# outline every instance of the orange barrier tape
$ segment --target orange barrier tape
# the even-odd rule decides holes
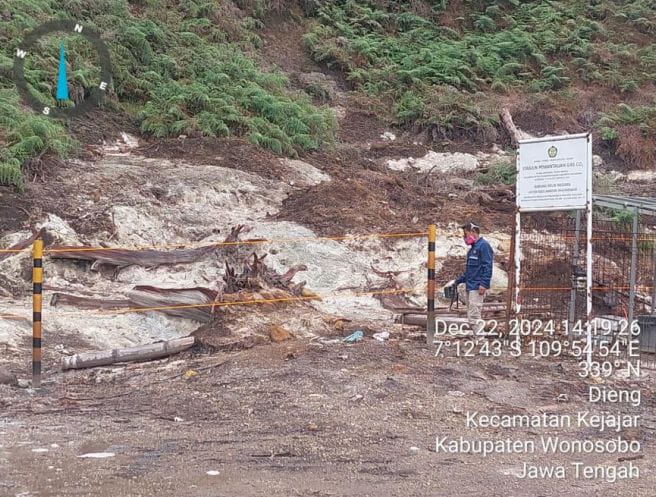
[[[47,249],[45,253],[74,252],[99,251],[128,250],[132,250],[175,249],[208,248],[226,246],[251,245],[274,243],[290,243],[308,241],[323,241],[327,240],[338,241],[366,239],[385,238],[422,237],[427,236],[427,232],[415,232],[411,233],[388,233],[364,235],[345,235],[325,237],[301,237],[281,239],[273,239],[251,240],[228,242],[220,242],[205,244],[188,245],[182,244],[157,245],[149,246],[123,247],[77,247],[62,249]]]
[[[541,234],[522,233],[522,241],[538,241],[550,239],[568,240],[577,238],[573,235],[545,234],[539,233]],[[597,240],[614,241],[632,241],[632,236],[616,236],[618,237],[610,236],[609,237],[603,236],[594,236],[590,239],[593,241]],[[656,236],[637,236],[637,241],[656,241]],[[578,238],[582,241],[586,240],[585,234],[583,234]]]
[[[427,232],[412,232],[410,233],[387,233],[363,235],[346,235],[322,237],[303,237],[275,239],[250,240],[230,242],[221,242],[202,244],[187,244],[183,243],[175,244],[148,245],[129,247],[75,247],[64,249],[46,249],[44,253],[75,252],[98,251],[129,250],[137,251],[142,250],[200,248],[206,248],[226,246],[253,245],[272,243],[290,243],[306,241],[317,241],[328,240],[337,241],[381,238],[426,237]],[[632,241],[632,237],[614,237],[592,237],[592,240],[619,241]],[[555,234],[539,235],[543,238],[572,239],[577,238],[572,235],[562,236]],[[30,247],[23,249],[0,249],[0,253],[18,253],[31,251]],[[656,242],[656,236],[638,237],[636,241],[651,241]],[[533,241],[530,234],[524,234],[522,241]],[[438,232],[439,235],[449,234],[452,232]],[[584,240],[584,235],[579,238]]]
[[[574,288],[570,287],[520,287],[520,291],[570,291]],[[593,285],[592,290],[595,291],[602,291],[625,290],[629,290],[632,288],[629,286],[600,286],[594,287]],[[637,289],[648,290],[652,289],[654,286],[640,285],[635,285],[633,288]],[[585,288],[581,288],[580,290],[585,290]]]
[[[318,295],[267,299],[260,299],[229,302],[224,301],[195,304],[185,304],[168,306],[148,307],[121,309],[108,309],[102,310],[49,312],[44,313],[45,317],[54,316],[78,315],[90,312],[94,312],[98,314],[123,314],[135,312],[160,311],[165,310],[211,307],[224,307],[229,306],[274,303],[289,302],[296,302],[325,299],[330,298],[351,298],[353,295],[342,295],[336,294]],[[413,289],[405,289],[358,292],[354,292],[355,296],[376,295],[388,295],[408,293]],[[23,317],[13,314],[0,314],[0,318],[12,318],[17,319]]]

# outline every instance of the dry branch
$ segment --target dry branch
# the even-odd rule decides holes
[[[193,346],[195,342],[195,337],[186,337],[167,341],[159,342],[146,345],[128,348],[96,352],[83,353],[68,357],[63,358],[61,364],[62,370],[87,368],[114,364],[119,362],[144,361],[156,359],[181,352]]]
[[[290,282],[298,272],[307,269],[302,264],[291,268],[281,276],[266,266],[263,261],[264,257],[258,258],[257,254],[252,254],[252,262],[250,257],[244,262],[238,273],[226,260],[226,269],[221,288],[217,290],[202,287],[182,288],[162,288],[151,286],[137,286],[128,292],[125,299],[111,299],[79,296],[58,292],[53,295],[51,305],[55,306],[59,304],[70,305],[86,309],[129,309],[133,310],[148,309],[177,317],[195,320],[205,324],[214,320],[216,310],[224,302],[235,302],[299,296],[303,294],[304,282],[294,284]]]
[[[69,305],[84,309],[118,309],[130,307],[130,301],[126,299],[97,299],[89,297],[85,297],[64,293],[56,292],[58,293],[54,293],[50,301],[50,306],[57,306],[58,304]]]
[[[91,261],[94,268],[99,265],[106,265],[120,268],[132,265],[139,265],[147,267],[152,267],[169,264],[186,264],[196,262],[217,250],[221,244],[209,245],[201,247],[188,249],[184,248],[168,250],[137,250],[114,248],[102,248],[94,249],[84,246],[55,246],[48,248],[52,259],[67,259]],[[242,224],[232,228],[230,233],[222,243],[232,243],[237,242],[241,233],[248,231]]]
[[[161,308],[159,311],[172,316],[190,319],[205,323],[212,321],[212,306],[196,307],[182,307],[180,306],[209,304],[217,300],[219,293],[210,289],[199,287],[183,289],[167,289],[148,286],[137,286],[127,293],[128,300],[134,307],[139,308],[149,307]],[[165,307],[175,307],[166,309]]]
[[[280,288],[290,290],[293,294],[300,295],[305,282],[293,285],[291,281],[298,272],[307,270],[306,265],[297,265],[291,268],[284,274],[280,275],[271,269],[263,262],[266,256],[258,257],[256,253],[252,253],[250,257],[241,263],[233,263],[233,265],[226,261],[226,270],[223,278],[225,286],[224,290],[229,293],[236,293],[243,290],[252,290],[269,287]],[[241,266],[238,273],[237,266]]]
[[[525,139],[531,138],[531,135],[519,129],[514,123],[512,116],[507,108],[503,108],[500,113],[500,118],[503,125],[510,136],[513,147],[517,148],[519,141]]]

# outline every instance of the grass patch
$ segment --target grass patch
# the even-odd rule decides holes
[[[487,173],[479,173],[475,179],[475,183],[479,185],[492,185],[496,184],[515,185],[517,173],[515,164],[508,162],[504,162],[489,166]]]
[[[617,225],[627,229],[631,229],[633,224],[634,215],[634,211],[629,209],[610,209],[610,220]]]

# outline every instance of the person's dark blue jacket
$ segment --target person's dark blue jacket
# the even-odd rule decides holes
[[[467,261],[465,273],[458,278],[455,283],[457,285],[465,282],[467,291],[477,290],[481,286],[490,289],[492,273],[493,263],[493,251],[489,243],[480,236],[470,248],[467,255]]]

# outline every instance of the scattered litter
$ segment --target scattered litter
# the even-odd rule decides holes
[[[620,457],[617,459],[619,463],[620,462],[630,461],[642,459],[645,457],[644,454],[639,454],[641,455],[630,456]]]
[[[210,476],[215,476],[220,474],[220,472],[215,470],[210,470],[205,473]]]
[[[353,333],[347,337],[343,339],[344,342],[349,343],[354,343],[360,341],[364,336],[364,332],[360,330],[358,330]]]
[[[419,452],[420,450],[420,448],[415,446],[411,446],[413,447],[410,447],[410,452],[415,453]]]
[[[115,456],[115,453],[111,452],[99,452],[95,453],[88,453],[77,456],[79,458],[94,458],[99,459],[113,457]]]
[[[393,141],[396,139],[396,135],[394,133],[387,131],[386,131],[379,136],[384,140],[389,141]]]
[[[338,357],[343,360],[347,360],[348,359],[348,355],[346,354],[345,354],[338,356]]]
[[[465,393],[461,391],[457,390],[451,390],[453,391],[448,391],[448,395],[456,397],[464,397],[465,395]]]
[[[49,449],[45,448],[36,448],[32,449],[32,452],[39,453],[44,453],[49,451]]]
[[[58,352],[63,355],[72,355],[72,353],[68,350],[65,348],[63,344],[57,344],[56,346],[55,344],[54,350]]]
[[[357,394],[350,399],[355,402],[362,400],[364,397],[364,396],[360,394]]]
[[[373,334],[373,338],[376,340],[383,342],[388,339],[389,339],[390,335],[389,332],[384,331],[386,332],[381,332]]]
[[[184,379],[188,380],[196,376],[198,376],[199,373],[193,370],[188,370],[182,375]]]
[[[563,393],[561,395],[560,393],[556,399],[559,402],[567,402],[569,399],[567,394]]]
[[[307,429],[310,431],[318,431],[319,429],[318,425],[315,423],[312,422],[307,425]]]
[[[174,417],[174,422],[183,422],[184,420],[183,418],[179,417],[175,416],[177,417]]]
[[[59,448],[59,445],[55,443],[53,443],[49,446],[52,448]]]

